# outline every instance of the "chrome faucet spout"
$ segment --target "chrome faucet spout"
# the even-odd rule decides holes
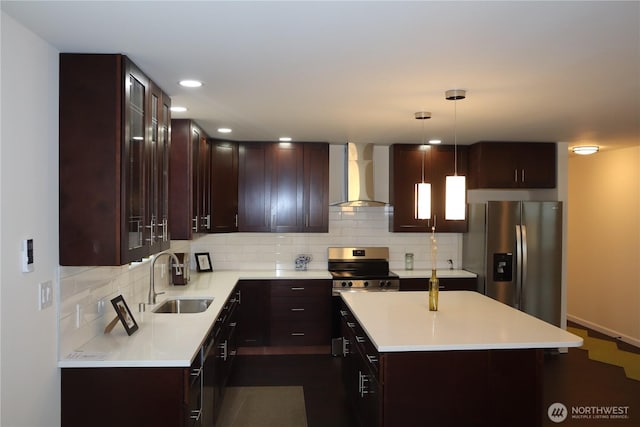
[[[148,304],[156,304],[156,297],[159,295],[164,294],[164,292],[155,292],[155,273],[154,275],[155,267],[155,263],[161,256],[166,255],[171,258],[172,258],[176,265],[176,274],[179,275],[183,273],[180,266],[180,261],[174,253],[170,251],[165,251],[159,253],[152,258],[150,265],[150,279],[148,299]]]

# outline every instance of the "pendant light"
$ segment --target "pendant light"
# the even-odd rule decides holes
[[[454,89],[445,91],[445,99],[454,101],[454,176],[446,176],[445,187],[445,220],[464,220],[466,216],[466,177],[457,175],[457,100],[466,99],[466,91],[459,89]]]
[[[422,169],[421,182],[415,184],[415,218],[423,220],[431,218],[431,184],[424,181],[424,163],[425,153],[427,146],[424,140],[424,120],[431,118],[431,112],[415,112],[415,118],[422,121],[422,145],[421,149],[423,150],[422,157]]]

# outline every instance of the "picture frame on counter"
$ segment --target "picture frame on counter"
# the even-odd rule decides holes
[[[195,258],[197,270],[199,272],[209,272],[213,271],[213,267],[211,262],[210,255],[207,251],[202,253],[195,253]]]
[[[122,323],[126,331],[129,336],[133,334],[138,329],[138,325],[133,316],[123,296],[119,295],[111,300],[111,302],[121,323]]]

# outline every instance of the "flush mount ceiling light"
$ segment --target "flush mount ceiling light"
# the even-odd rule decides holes
[[[572,148],[572,151],[577,154],[582,155],[588,155],[593,154],[599,151],[599,146],[578,146]]]
[[[281,142],[291,142],[292,140],[292,138],[290,137],[280,137],[279,140]]]
[[[204,84],[200,81],[194,80],[185,79],[187,80],[182,80],[179,82],[180,86],[186,87],[189,88],[197,88],[202,86]]]
[[[466,177],[457,175],[457,100],[461,100],[466,98],[466,91],[459,89],[454,89],[445,91],[445,99],[454,101],[454,176],[446,176],[445,187],[445,220],[464,220],[466,216]]]
[[[170,108],[171,112],[186,112],[187,110],[187,108],[186,107],[178,106],[173,106]]]
[[[431,218],[431,184],[424,181],[424,166],[425,150],[422,150],[422,169],[421,182],[415,184],[415,200],[414,204],[415,208],[415,218],[423,220]],[[423,148],[426,148],[424,134],[424,120],[431,118],[431,112],[415,112],[415,118],[422,121],[422,144]]]
[[[232,132],[232,129],[223,127],[217,129],[217,132],[227,134]]]

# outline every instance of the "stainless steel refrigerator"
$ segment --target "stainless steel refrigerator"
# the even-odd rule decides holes
[[[561,308],[562,232],[562,202],[534,202],[490,201],[485,204],[469,204],[469,230],[463,236],[463,268],[478,274],[479,283],[484,285],[485,295],[537,317],[549,323],[560,326]]]

